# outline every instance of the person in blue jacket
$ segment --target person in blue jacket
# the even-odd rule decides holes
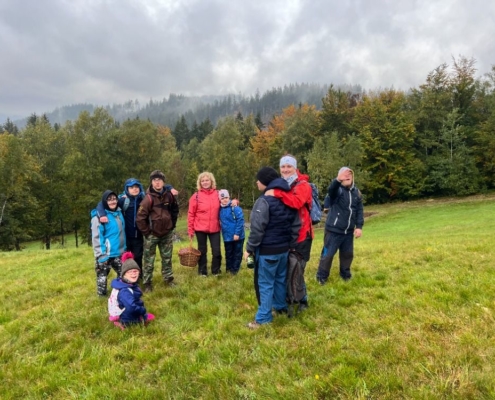
[[[364,217],[362,197],[361,193],[355,185],[353,171],[348,167],[342,167],[339,171],[337,176],[331,183],[328,189],[328,196],[329,200],[327,203],[329,210],[325,223],[324,244],[321,254],[316,279],[322,286],[327,282],[330,272],[334,255],[339,251],[340,271],[341,278],[346,281],[352,278],[351,270],[350,270],[354,254],[354,238],[358,238],[362,236],[362,230],[364,223]]]
[[[105,224],[100,223],[97,210],[93,209],[91,212],[91,223],[92,241],[95,260],[95,265],[97,289],[97,295],[102,296],[107,296],[107,278],[112,267],[120,277],[122,263],[120,258],[126,248],[126,241],[124,232],[125,228],[125,224],[123,216],[117,204],[118,201],[116,193],[110,190],[106,190],[102,196],[101,202],[106,212],[109,221]]]
[[[243,249],[245,237],[244,224],[244,217],[242,208],[238,206],[233,206],[229,193],[226,189],[219,190],[220,210],[219,214],[222,236],[224,244],[226,263],[226,271],[235,276],[240,270],[243,254]]]
[[[112,289],[118,290],[117,299],[117,306],[121,309],[119,319],[112,319],[116,327],[123,329],[129,325],[143,323],[146,325],[155,318],[153,314],[147,312],[142,299],[142,292],[137,283],[140,271],[139,267],[133,258],[132,253],[127,252],[122,255],[123,262],[122,267],[122,276],[114,279],[111,283]]]

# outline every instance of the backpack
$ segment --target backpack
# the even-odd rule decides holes
[[[109,298],[108,301],[108,307],[109,317],[112,318],[118,318],[125,310],[125,308],[121,309],[119,306],[118,301],[118,296],[120,289],[117,289],[113,288]],[[133,291],[130,287],[129,289],[133,294]]]
[[[319,194],[318,189],[314,183],[310,183],[308,182],[311,187],[312,191],[312,204],[311,209],[308,208],[310,215],[311,220],[313,225],[320,223],[322,216],[322,210],[321,205],[319,199]]]
[[[287,301],[289,305],[300,302],[304,298],[306,294],[306,289],[304,283],[304,272],[302,264],[302,256],[298,253],[294,251],[289,251],[288,261],[287,276],[287,281],[286,285],[287,291]]]

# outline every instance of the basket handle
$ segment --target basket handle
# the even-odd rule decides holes
[[[190,237],[190,241],[189,248],[193,249],[191,248],[193,248],[192,241],[192,237]]]

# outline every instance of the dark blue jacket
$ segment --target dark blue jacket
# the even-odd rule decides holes
[[[273,196],[267,196],[263,194],[256,200],[251,213],[251,220],[250,233],[246,248],[247,252],[254,253],[258,249],[260,255],[275,254],[279,254],[289,250],[290,247],[296,243],[300,226],[301,226],[297,211],[284,205],[281,200]],[[277,178],[268,185],[264,191],[277,188],[286,191],[291,190],[288,184],[283,178]]]
[[[355,228],[363,229],[364,221],[364,216],[362,198],[360,191],[353,185],[349,188],[342,186],[340,182],[334,179],[331,183],[328,189],[328,195],[330,199],[330,208],[325,225],[325,229],[331,232],[342,234],[352,233]]]
[[[121,309],[125,309],[120,316],[120,321],[124,324],[128,324],[144,322],[146,320],[147,314],[143,301],[141,300],[142,292],[137,283],[132,284],[124,282],[121,278],[117,278],[111,281],[111,287],[119,290],[118,297],[117,295],[118,304]]]

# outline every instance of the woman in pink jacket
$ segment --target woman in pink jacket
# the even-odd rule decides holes
[[[207,238],[209,238],[212,254],[211,273],[216,276],[221,273],[221,263],[222,257],[221,253],[220,226],[219,214],[220,204],[215,179],[212,173],[208,172],[203,172],[199,174],[197,182],[197,191],[191,197],[189,201],[188,218],[188,234],[191,239],[196,234],[198,248],[201,253],[198,268],[198,274],[205,277],[207,276]]]

